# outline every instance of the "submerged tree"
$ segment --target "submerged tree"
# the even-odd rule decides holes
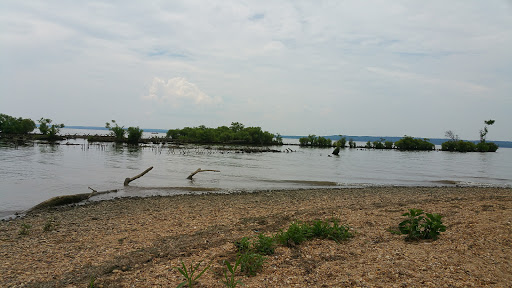
[[[494,124],[495,122],[495,120],[488,120],[483,122],[486,124],[483,129],[480,130],[480,141],[481,143],[485,143],[486,139],[485,139],[488,132],[488,126],[490,126]]]
[[[123,125],[121,128],[116,122],[115,120],[111,120],[112,124],[108,122],[106,122],[105,128],[108,128],[111,132],[111,134],[115,137],[115,141],[118,142],[123,142],[124,140],[124,136],[126,132]],[[116,124],[115,125],[115,126],[112,125]]]
[[[49,141],[50,140],[54,140],[57,138],[57,134],[60,132],[60,128],[65,128],[64,124],[51,124],[53,120],[49,119],[41,118],[41,119],[37,121],[40,123],[39,129],[42,134],[48,136]]]
[[[4,114],[0,114],[0,132],[7,134],[27,134],[33,131],[36,127],[34,120],[21,118],[21,117],[17,118]]]

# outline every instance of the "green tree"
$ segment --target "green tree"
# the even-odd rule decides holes
[[[142,128],[141,130],[138,126],[136,127],[129,127],[127,128],[128,138],[127,142],[131,144],[138,144],[138,143],[142,137],[143,132]]]
[[[106,122],[105,128],[108,128],[111,132],[111,136],[112,134],[115,138],[115,141],[118,142],[123,142],[125,137],[124,138],[126,131],[124,128],[124,126],[120,127],[116,122],[115,120],[111,120],[112,124],[108,122]]]
[[[401,150],[433,150],[435,147],[435,145],[429,142],[428,139],[420,139],[411,137],[412,136],[403,136],[405,137],[399,140],[394,143],[395,147],[396,147]]]
[[[39,129],[42,134],[48,136],[49,141],[50,140],[54,140],[57,138],[57,134],[60,132],[60,128],[64,128],[66,126],[63,124],[51,124],[53,120],[46,118],[41,118],[41,119],[37,121],[40,123]]]
[[[21,117],[17,118],[4,114],[0,114],[0,132],[7,134],[27,134],[33,131],[37,127],[33,120],[21,118]]]
[[[490,126],[494,124],[495,122],[495,120],[488,120],[483,122],[486,124],[483,129],[480,130],[480,141],[481,143],[485,143],[486,139],[486,136],[488,132],[488,126]]]

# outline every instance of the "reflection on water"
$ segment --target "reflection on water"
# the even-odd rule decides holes
[[[390,150],[343,149],[338,157],[330,155],[332,149],[302,148],[295,146],[271,147],[284,152],[280,153],[242,153],[232,150],[225,150],[221,147],[187,146],[150,145],[143,147],[134,147],[109,143],[91,144],[84,140],[78,139],[70,142],[81,145],[65,145],[33,144],[15,147],[7,143],[0,143],[0,215],[15,211],[25,210],[43,201],[56,196],[89,192],[88,187],[101,191],[120,188],[119,192],[98,196],[93,199],[106,199],[114,197],[160,195],[207,192],[218,193],[234,191],[266,190],[315,187],[386,185],[417,185],[426,186],[452,185],[512,186],[512,149],[500,149],[495,153],[455,153],[435,151],[427,152],[405,152]],[[143,177],[132,182],[129,187],[122,187],[125,178],[134,176],[151,166],[155,168]],[[198,168],[220,170],[220,173],[203,172],[195,176],[193,181],[187,180],[187,176]],[[296,152],[286,152],[290,149]]]

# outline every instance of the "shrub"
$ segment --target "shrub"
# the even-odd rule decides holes
[[[269,255],[274,254],[275,250],[275,242],[273,237],[269,237],[264,235],[265,234],[260,233],[257,238],[253,243],[253,247],[254,251],[260,254],[267,255]]]
[[[350,139],[349,142],[349,148],[356,148],[356,143],[352,140],[354,139]]]
[[[20,228],[18,232],[19,235],[28,235],[30,232],[31,227],[32,229],[32,225],[24,223],[22,223]]]
[[[0,132],[8,134],[27,134],[33,131],[36,127],[34,120],[21,118],[21,117],[17,118],[4,114],[0,114]]]
[[[441,144],[441,150],[445,151],[470,152],[476,151],[477,148],[475,144],[468,141],[458,140],[456,141],[448,141]]]
[[[246,273],[246,275],[250,276],[254,276],[263,269],[262,268],[262,267],[266,259],[265,257],[259,254],[255,253],[246,253],[240,255],[240,263],[241,271]]]
[[[315,238],[326,239],[330,239],[338,242],[352,237],[348,226],[339,225],[336,220],[327,221],[317,220],[310,224],[298,222],[295,222],[290,225],[287,231],[282,231],[275,236],[277,242],[287,247],[298,245],[303,242]]]
[[[138,127],[128,127],[127,131],[128,133],[128,143],[133,144],[137,144],[140,140],[142,138],[143,130]]]
[[[410,240],[431,239],[436,240],[441,231],[442,232],[446,231],[446,227],[442,223],[442,216],[438,214],[431,214],[427,213],[426,217],[422,216],[424,212],[420,209],[408,209],[410,211],[401,215],[408,217],[398,225],[399,231],[391,231],[401,234],[407,235],[406,240]]]

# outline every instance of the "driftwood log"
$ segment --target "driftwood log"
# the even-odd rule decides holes
[[[117,189],[99,192],[89,187],[93,192],[89,193],[85,193],[72,195],[66,195],[54,197],[39,204],[26,211],[26,213],[30,213],[36,211],[52,207],[65,205],[70,204],[78,203],[87,200],[93,196],[109,193],[115,192],[119,191]]]
[[[143,176],[151,170],[153,169],[153,166],[150,167],[141,173],[131,178],[126,178],[124,182],[124,186],[128,186],[129,183]]]
[[[197,170],[190,174],[187,178],[187,179],[192,180],[194,175],[195,175],[200,172],[208,172],[206,171],[215,172],[221,172],[218,170],[203,170],[200,168],[197,169]]]

